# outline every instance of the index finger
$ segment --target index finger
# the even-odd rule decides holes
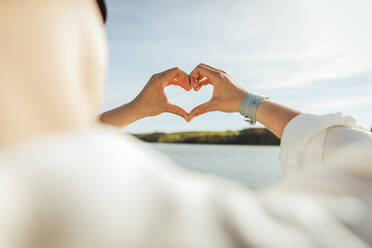
[[[195,88],[197,88],[199,84],[199,81],[206,77],[209,79],[209,83],[213,85],[216,77],[219,72],[202,64],[199,64],[190,74],[190,78],[192,83],[193,83],[192,87]]]
[[[164,84],[163,86],[165,87],[171,85],[175,85],[180,86],[186,90],[189,91],[191,88],[189,77],[189,75],[177,67],[176,67],[162,73]]]

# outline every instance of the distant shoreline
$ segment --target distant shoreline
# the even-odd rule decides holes
[[[263,128],[251,128],[238,131],[227,131],[215,132],[211,131],[189,132],[162,133],[160,132],[140,134],[132,134],[136,137],[146,142],[155,143],[163,143],[186,144],[225,144],[248,145],[280,145],[280,140],[267,129]]]

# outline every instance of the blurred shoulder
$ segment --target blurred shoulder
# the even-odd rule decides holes
[[[155,164],[172,164],[164,156],[154,150],[151,146],[140,141],[128,134],[122,133],[118,130],[113,128],[102,126],[95,126],[83,131],[79,131],[63,132],[33,139],[18,144],[10,145],[0,150],[0,158],[4,159],[15,166],[24,168],[29,166],[33,171],[37,168],[51,170],[68,170],[68,168],[73,170],[80,169],[92,171],[103,166],[108,169],[121,167],[130,168],[138,168]]]

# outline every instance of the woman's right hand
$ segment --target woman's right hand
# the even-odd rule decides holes
[[[190,120],[200,115],[208,112],[217,111],[227,112],[228,113],[239,112],[241,103],[248,92],[240,86],[225,72],[221,70],[205,64],[200,64],[190,73],[190,77],[191,85],[195,91],[198,91],[202,86],[210,84],[214,86],[212,99],[208,102],[200,105],[194,108],[190,113]]]
[[[211,84],[214,86],[213,95],[212,99],[208,102],[201,105],[193,109],[190,114],[190,120],[199,115],[212,111],[235,112],[240,112],[240,106],[244,98],[248,92],[234,82],[232,78],[223,71],[204,64],[201,64],[196,67],[190,75],[191,86],[197,91],[204,85]],[[256,119],[278,137],[281,138],[284,130],[289,121],[301,113],[301,112],[273,102],[268,100],[264,100],[257,109],[256,115]]]

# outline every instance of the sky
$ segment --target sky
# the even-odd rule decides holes
[[[342,112],[353,115],[363,126],[372,127],[372,0],[366,0],[185,0],[107,0],[109,13],[106,27],[110,52],[110,64],[107,79],[103,111],[129,102],[138,94],[153,74],[177,66],[189,73],[201,62],[224,70],[238,83],[247,90],[269,96],[272,100],[305,112],[321,114],[332,112]],[[133,133],[215,130],[238,130],[250,127],[240,115],[212,112],[198,117],[188,124],[178,116],[167,114],[143,119],[128,126],[125,131]],[[177,104],[189,111],[194,107],[210,99],[213,91],[211,86],[203,88],[198,92],[185,92],[180,87],[170,86],[166,90],[170,102]]]

